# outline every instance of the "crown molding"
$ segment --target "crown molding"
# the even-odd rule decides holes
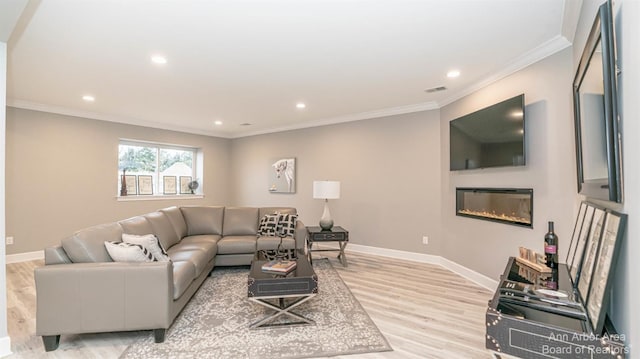
[[[502,70],[475,83],[457,92],[443,100],[438,102],[438,107],[441,108],[496,82],[525,68],[541,60],[567,48],[573,45],[565,37],[558,35],[528,52],[506,65]]]
[[[396,115],[439,109],[436,102],[431,101],[423,103],[382,109],[346,115],[323,119],[290,125],[267,129],[254,131],[250,131],[234,134],[229,138],[239,138],[287,131],[338,124],[343,123],[378,118]]]
[[[111,115],[89,111],[85,111],[58,106],[44,104],[21,100],[7,99],[7,106],[17,108],[57,114],[71,116],[111,122],[146,127],[193,134],[224,138],[232,138],[226,133],[206,130],[174,124],[169,124],[126,117]]]

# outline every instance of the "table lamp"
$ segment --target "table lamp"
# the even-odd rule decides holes
[[[324,230],[330,230],[333,226],[333,221],[330,215],[328,204],[328,199],[340,199],[340,181],[313,181],[313,199],[324,199],[325,201],[323,214],[321,218],[319,223],[320,227]]]

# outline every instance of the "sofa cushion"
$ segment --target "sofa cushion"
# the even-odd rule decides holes
[[[257,238],[257,250],[266,250],[289,249],[295,249],[296,243],[294,238],[288,237],[283,238],[279,237],[269,236],[262,236]]]
[[[121,241],[122,229],[118,223],[108,223],[81,230],[69,237],[62,240],[61,243],[64,250],[72,262],[77,263],[100,262],[113,262],[104,245],[104,241]]]
[[[117,262],[153,262],[157,260],[149,250],[140,244],[136,244],[123,242],[118,242],[106,241],[104,245],[112,259]]]
[[[195,206],[193,207],[182,207],[180,208],[184,217],[187,227],[187,236],[206,234],[222,234],[222,227],[224,212],[224,207],[199,207]]]
[[[186,236],[187,236],[187,226],[184,217],[180,208],[174,206],[159,210],[164,213],[168,218],[172,225],[176,233],[179,240]]]
[[[210,249],[209,250],[195,249],[182,248],[179,244],[169,249],[168,254],[172,261],[176,262],[187,261],[192,263],[195,267],[195,277],[199,276],[206,267],[209,262],[215,257],[215,251]],[[212,251],[214,254],[211,255]]]
[[[221,236],[219,235],[196,235],[194,236],[188,236],[182,239],[180,243],[183,244],[190,243],[209,242],[216,243],[220,240]]]
[[[196,273],[195,266],[192,262],[186,261],[173,261],[173,299],[176,300],[182,296],[191,283],[196,277]]]
[[[276,235],[282,237],[294,237],[295,233],[297,218],[297,214],[278,214],[278,221],[276,231]]]
[[[290,207],[263,207],[259,209],[259,214],[260,218],[267,214],[281,213],[284,214],[297,214],[297,212],[296,208]]]
[[[155,235],[151,234],[143,235],[136,235],[123,233],[122,238],[122,242],[140,245],[147,249],[156,259],[158,261],[168,261],[170,260],[166,252],[160,244],[158,239]]]
[[[257,235],[258,225],[258,217],[259,209],[250,207],[226,207],[224,213],[223,236],[234,236]]]
[[[207,241],[189,241],[187,242],[182,242],[175,246],[170,249],[171,253],[176,253],[177,251],[181,251],[200,250],[206,252],[206,257],[213,258],[217,253],[217,242]],[[192,238],[191,236],[186,238]]]
[[[180,238],[178,238],[177,232],[171,222],[169,218],[165,213],[161,212],[154,212],[147,214],[144,216],[150,224],[152,228],[153,232],[160,242],[160,243],[165,250],[169,248],[179,242]]]
[[[140,235],[144,235],[146,234],[153,233],[153,230],[150,224],[145,217],[141,216],[137,216],[131,218],[120,221],[119,223],[121,226],[124,233]]]
[[[263,236],[275,236],[278,223],[279,214],[267,214],[262,216],[260,220],[258,231],[258,235]]]
[[[218,246],[217,250],[218,254],[246,254],[255,253],[256,249],[256,235],[251,235],[249,236],[226,236],[219,240],[217,244]]]

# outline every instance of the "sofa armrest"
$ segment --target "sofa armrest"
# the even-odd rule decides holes
[[[297,220],[296,223],[295,233],[296,249],[299,249],[306,250],[306,244],[308,233],[308,232],[305,225],[304,224],[301,220]]]
[[[173,285],[172,262],[125,263],[121,262],[104,262],[100,263],[78,263],[49,265],[35,269],[35,279],[37,298],[36,335],[52,335],[145,329],[168,328],[171,323],[171,309]]]

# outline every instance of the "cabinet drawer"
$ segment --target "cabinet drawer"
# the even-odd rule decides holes
[[[311,236],[313,241],[342,241],[346,240],[346,234],[344,233],[315,233]]]

